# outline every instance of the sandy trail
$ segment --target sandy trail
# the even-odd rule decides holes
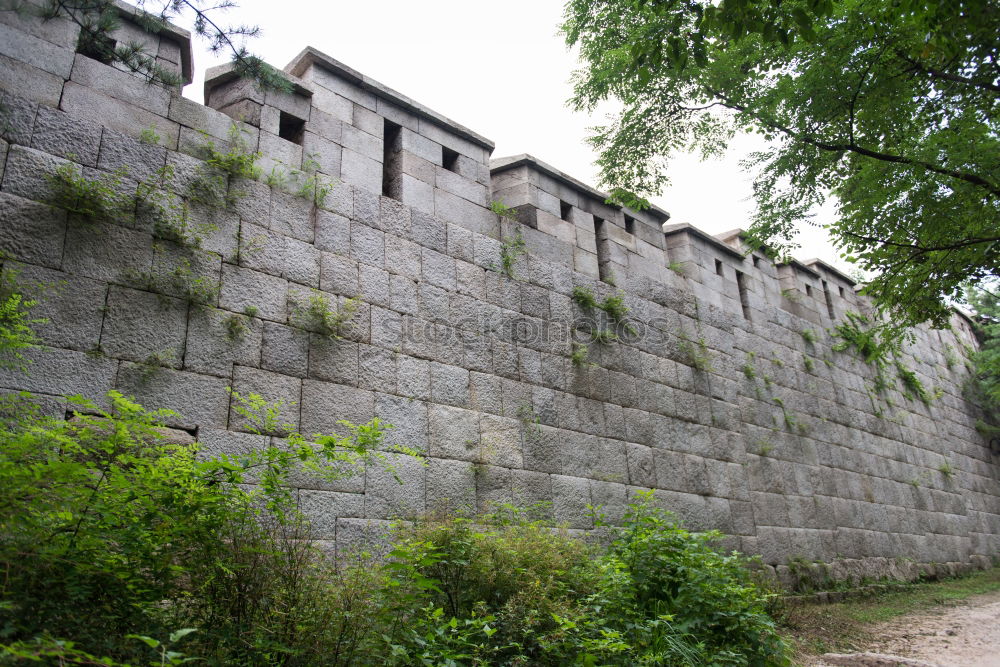
[[[851,667],[885,667],[931,665],[942,667],[1000,667],[1000,591],[987,594],[974,596],[953,605],[943,606],[901,617],[874,627],[866,647],[869,653],[846,655],[826,654],[817,665],[841,665]]]

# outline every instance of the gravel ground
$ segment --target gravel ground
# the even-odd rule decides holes
[[[855,667],[1000,667],[1000,592],[971,597],[959,604],[939,607],[916,614],[903,616],[873,628],[872,637],[867,646],[869,652],[846,655],[840,654],[826,654],[813,667],[839,666]]]

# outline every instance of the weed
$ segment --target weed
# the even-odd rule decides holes
[[[954,348],[949,344],[944,345],[944,358],[946,366],[950,370],[959,363],[959,358],[955,353]]]
[[[237,264],[262,252],[267,241],[267,237],[262,232],[246,238],[242,237],[242,227],[237,243],[237,247],[236,258]]]
[[[784,361],[779,358],[775,357],[771,358],[771,363],[780,368],[784,368],[786,366],[785,365]]]
[[[774,449],[774,445],[767,441],[763,440],[757,440],[756,443],[758,446],[756,452],[757,456],[766,456],[770,454]]]
[[[308,175],[303,180],[296,194],[300,197],[310,200],[315,204],[320,207],[324,205],[328,196],[333,189],[333,183],[321,180],[320,175],[318,171],[320,166],[315,158],[317,154],[314,153],[307,156],[304,161],[303,166],[303,172]]]
[[[811,329],[805,329],[800,332],[802,337],[805,342],[811,345],[815,344],[818,339],[816,333]]]
[[[262,153],[251,151],[249,146],[238,124],[234,122],[230,126],[228,133],[229,150],[225,152],[216,149],[214,142],[210,141],[203,147],[208,165],[217,170],[238,178],[258,179],[261,175],[261,168],[256,164]]]
[[[572,299],[583,311],[591,311],[599,307],[599,305],[593,292],[588,288],[581,286],[575,286],[572,292]]]
[[[756,371],[753,365],[749,363],[743,364],[742,370],[745,377],[749,380],[754,380],[756,377]]]
[[[837,325],[834,329],[833,335],[841,340],[833,345],[832,349],[836,351],[844,351],[854,348],[865,363],[879,367],[885,366],[888,358],[888,353],[896,347],[896,342],[880,340],[878,329],[867,326],[869,322],[867,318],[854,312],[846,312],[847,320]]]
[[[183,299],[193,305],[209,305],[217,299],[219,291],[218,281],[206,276],[196,276],[192,270],[190,258],[182,258],[171,272],[164,274],[155,274],[151,272],[133,272],[128,277],[141,288],[155,292],[161,296],[166,295],[176,296]]]
[[[360,303],[355,299],[347,299],[337,311],[332,308],[329,296],[321,292],[313,292],[308,298],[305,304],[296,304],[294,315],[303,328],[335,340],[340,339],[346,326],[353,317]]]
[[[793,303],[797,303],[801,302],[802,298],[800,292],[794,289],[781,289],[781,296],[787,300]]]
[[[932,398],[916,374],[897,360],[896,365],[897,373],[905,389],[904,393],[909,399],[917,398],[926,405],[930,403]]]
[[[607,345],[620,340],[617,334],[608,330],[596,329],[590,332],[592,342],[599,344]]]
[[[136,208],[139,215],[151,218],[153,222],[153,233],[155,237],[171,241],[187,247],[200,247],[205,236],[217,230],[217,226],[210,223],[192,224],[187,205],[176,197],[166,186],[174,174],[173,165],[168,165],[161,168],[152,176],[139,184],[136,196]]]
[[[236,342],[243,339],[249,329],[243,317],[237,314],[230,314],[223,322],[223,327],[226,332],[226,338],[231,342]]]
[[[712,371],[712,354],[708,349],[703,337],[694,342],[683,334],[680,334],[681,341],[679,345],[679,350],[684,358],[686,363],[699,371],[708,372]]]
[[[948,479],[951,479],[955,473],[955,468],[947,461],[938,466],[937,470]]]
[[[101,359],[107,357],[106,352],[102,346],[98,343],[94,343],[85,353],[89,358],[94,359]]]
[[[271,170],[265,177],[265,182],[269,187],[277,189],[284,189],[288,183],[289,179],[289,174],[280,163],[272,166]]]
[[[160,144],[161,138],[153,125],[148,128],[143,129],[140,133],[139,139],[142,143],[155,146]]]
[[[506,206],[502,201],[496,200],[491,201],[489,208],[492,212],[496,214],[501,218],[509,220],[513,222],[517,222],[517,211],[515,208]]]
[[[512,237],[507,237],[501,240],[501,271],[511,279],[516,279],[515,272],[515,266],[519,258],[526,254],[526,245],[519,227]]]
[[[813,359],[805,355],[803,359],[805,370],[810,373],[813,373],[815,368],[815,364]]]
[[[175,354],[171,348],[150,353],[144,360],[142,369],[140,372],[140,383],[145,384],[158,375],[161,369],[170,367]]]
[[[672,261],[668,263],[667,268],[682,277],[686,277],[686,263],[676,261]]]
[[[582,367],[588,363],[589,353],[589,349],[587,345],[573,342],[570,357],[573,366],[578,367]]]
[[[630,311],[629,307],[624,304],[624,295],[620,292],[612,296],[605,298],[598,306],[601,310],[605,312],[614,323],[620,324],[625,322]]]
[[[73,162],[60,164],[49,177],[49,182],[52,189],[52,196],[49,203],[89,222],[104,221],[113,221],[131,212],[135,201],[118,191],[122,180],[127,174],[127,170],[123,167],[110,174],[105,174],[97,178],[87,178]]]
[[[243,311],[246,316],[251,318],[256,317],[259,311],[258,307],[254,305],[250,305],[245,307]]]

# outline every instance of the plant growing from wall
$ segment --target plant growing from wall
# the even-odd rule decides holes
[[[624,303],[624,295],[621,291],[614,295],[606,297],[598,306],[599,309],[606,313],[610,320],[616,325],[623,327],[624,330],[631,334],[635,335],[635,330],[627,321],[627,317],[630,310]]]
[[[141,131],[139,137],[140,142],[149,145],[155,146],[160,144],[161,138],[157,132],[155,126],[151,126]]]
[[[121,193],[122,179],[127,176],[127,170],[123,167],[109,174],[105,173],[95,178],[87,178],[77,165],[71,162],[66,162],[59,165],[48,178],[52,193],[49,203],[87,222],[115,221],[124,215],[131,214],[133,201]]]
[[[237,342],[243,339],[249,329],[244,317],[234,313],[226,317],[223,322],[223,326],[227,340],[233,343]]]
[[[517,211],[515,208],[506,206],[502,201],[498,200],[491,201],[489,206],[490,210],[501,218],[514,222],[518,222]]]
[[[803,339],[807,344],[814,345],[818,339],[816,333],[811,329],[805,329],[800,332]]]
[[[319,172],[319,164],[316,159],[317,153],[307,155],[303,163],[303,168],[301,173],[304,177],[296,195],[311,201],[317,206],[322,207],[333,188],[333,183],[321,180]]]
[[[210,222],[195,224],[191,221],[188,205],[168,186],[174,177],[174,165],[167,165],[157,170],[155,174],[146,179],[138,185],[135,198],[137,215],[152,219],[154,237],[172,241],[186,247],[199,248],[205,237],[219,228]]]
[[[612,331],[604,329],[595,328],[590,333],[591,341],[594,343],[604,345],[608,345],[619,340],[619,336]]]
[[[897,360],[896,364],[896,368],[898,376],[902,382],[904,389],[904,395],[911,399],[917,398],[926,405],[931,404],[932,396],[926,389],[915,372],[911,370]]]
[[[516,279],[515,272],[515,267],[517,262],[522,256],[526,255],[526,245],[519,227],[515,232],[513,236],[506,237],[501,240],[501,248],[500,252],[501,266],[501,271],[508,277],[512,279]]]
[[[338,310],[331,305],[330,297],[322,292],[314,291],[306,299],[304,303],[297,303],[294,308],[293,316],[298,325],[308,330],[334,340],[339,340],[357,310],[359,303],[356,299],[347,299]]]
[[[673,272],[682,277],[686,277],[686,266],[684,262],[674,261],[670,261],[667,266],[668,269]]]
[[[899,340],[882,338],[883,331],[876,327],[871,327],[867,317],[853,312],[846,312],[846,320],[836,325],[832,334],[836,338],[841,339],[832,346],[833,351],[841,351],[854,350],[866,364],[874,365],[880,368],[885,366],[888,362],[889,354],[899,349]]]
[[[236,178],[244,178],[255,180],[261,176],[261,168],[256,164],[262,154],[251,149],[243,132],[238,124],[233,121],[228,131],[228,150],[223,151],[216,148],[214,141],[210,140],[203,146],[206,163],[212,168]]]
[[[592,311],[598,307],[598,302],[594,294],[590,289],[583,286],[574,286],[572,293],[572,299],[580,308],[586,312]]]
[[[167,302],[169,295],[174,295],[195,306],[210,305],[217,300],[219,292],[219,284],[218,279],[203,275],[198,275],[193,271],[190,259],[186,257],[180,259],[172,270],[166,273],[140,272],[133,272],[128,275],[131,281],[139,287],[156,293]]]
[[[582,367],[588,364],[589,352],[588,346],[584,344],[573,342],[571,348],[570,359],[574,367]]]
[[[683,358],[685,363],[702,372],[712,372],[712,355],[703,337],[696,340],[691,340],[685,333],[679,334],[680,342],[678,348]]]

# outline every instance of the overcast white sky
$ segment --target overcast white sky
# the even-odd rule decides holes
[[[587,128],[602,121],[570,110],[565,103],[571,94],[570,75],[578,63],[558,33],[563,4],[558,0],[508,0],[502,4],[477,0],[435,0],[428,2],[389,0],[327,3],[303,0],[237,0],[239,7],[227,13],[228,22],[260,25],[263,34],[248,45],[252,51],[280,69],[308,44],[351,67],[420,102],[496,142],[493,158],[527,152],[588,183],[597,184],[594,153],[585,142]],[[713,234],[745,225],[752,209],[750,177],[739,168],[739,160],[761,143],[756,137],[746,136],[735,141],[725,159],[701,163],[696,156],[677,155],[670,167],[671,187],[653,201],[671,213],[673,222],[689,222]],[[818,257],[844,268],[822,230],[808,229],[800,237],[799,259]],[[212,55],[196,37],[194,82],[184,94],[200,101],[205,68],[229,59],[225,54]]]

